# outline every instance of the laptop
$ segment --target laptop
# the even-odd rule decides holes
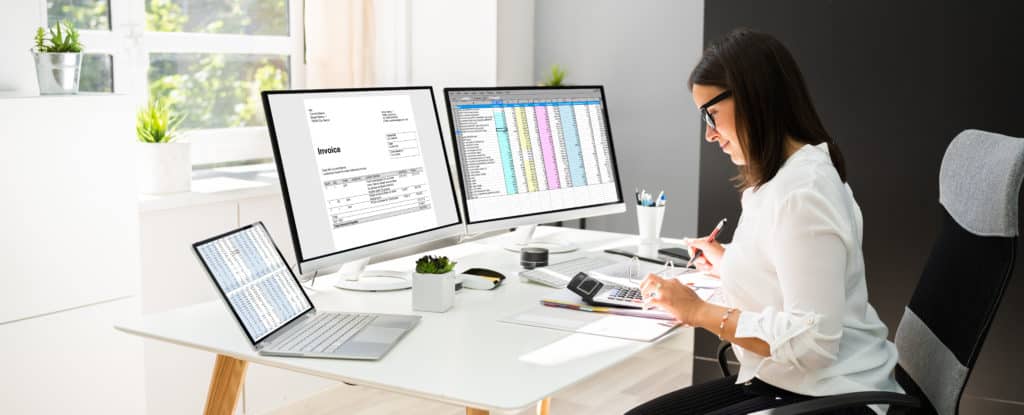
[[[193,244],[194,251],[252,345],[261,355],[276,356],[379,360],[409,331],[419,322],[421,316],[325,312],[316,310],[261,221]]]

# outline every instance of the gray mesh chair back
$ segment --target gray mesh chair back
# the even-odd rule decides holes
[[[949,145],[942,161],[939,177],[940,203],[944,207],[942,228],[929,256],[920,279],[898,327],[895,340],[900,353],[897,377],[910,394],[917,395],[931,405],[924,411],[945,414],[957,414],[960,398],[1013,271],[1018,233],[1018,205],[1024,166],[1024,139],[975,130],[966,130],[959,134]]]

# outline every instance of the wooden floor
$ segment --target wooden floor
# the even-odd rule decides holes
[[[692,338],[688,332],[680,332],[673,337],[598,375],[554,395],[551,401],[551,415],[584,414],[621,414],[637,405],[660,395],[690,385],[692,369]],[[332,415],[339,414],[362,415],[395,414],[412,415],[428,414],[465,415],[465,408],[370,388],[340,384],[335,387],[306,399],[269,412],[273,415]],[[508,414],[520,415],[535,414],[533,409]]]

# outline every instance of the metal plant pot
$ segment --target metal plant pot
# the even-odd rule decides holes
[[[82,60],[82,53],[41,53],[32,51],[35,61],[40,95],[65,94],[77,94],[79,89],[79,82]]]

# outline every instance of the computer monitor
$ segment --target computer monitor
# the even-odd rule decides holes
[[[573,250],[575,246],[565,241],[530,240],[536,224],[625,212],[602,85],[563,87],[446,88],[445,93],[467,230],[470,234],[496,229],[518,227],[525,230],[509,249],[515,250],[530,245],[541,245],[556,252]]]
[[[348,263],[337,285],[342,288],[374,291],[408,288],[411,278],[404,272],[361,271],[372,256],[463,233],[455,192],[431,86],[430,87],[264,91],[262,97],[283,196],[300,272],[304,274],[327,267]]]

